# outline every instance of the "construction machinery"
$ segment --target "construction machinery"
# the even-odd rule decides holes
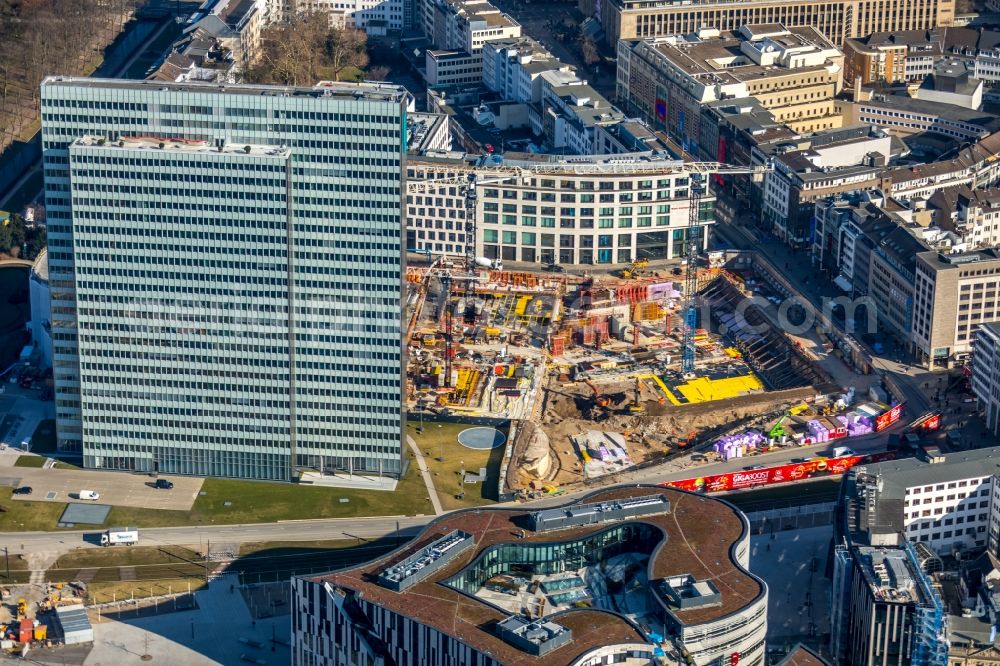
[[[588,379],[584,379],[584,383],[590,388],[593,394],[593,401],[596,406],[602,408],[608,407],[611,403],[611,399],[607,396],[602,394],[596,385]]]
[[[707,190],[708,178],[712,176],[721,177],[727,175],[749,175],[755,180],[763,178],[766,173],[773,170],[773,164],[769,162],[765,165],[744,167],[717,163],[690,162],[681,164],[679,172],[687,172],[689,180],[688,189],[689,214],[686,235],[685,261],[683,319],[682,374],[686,377],[694,376],[695,369],[695,348],[694,337],[697,324],[697,273],[696,258],[699,254],[699,247],[702,243],[702,221],[701,200]]]
[[[478,170],[474,167],[465,173],[456,175],[454,168],[442,167],[422,166],[422,173],[441,176],[407,183],[407,195],[428,193],[448,188],[455,188],[465,198],[465,221],[464,225],[465,241],[465,256],[466,272],[470,275],[474,275],[478,266],[502,271],[502,261],[499,257],[491,259],[477,256],[476,249],[478,237],[478,185],[496,184],[523,178],[528,174],[524,169],[496,164],[484,164],[480,167],[489,173],[489,177],[481,178]],[[471,293],[471,286],[467,286],[467,295]]]
[[[648,267],[648,259],[636,259],[627,267],[623,268],[620,272],[621,279],[632,279],[642,277],[643,273]]]

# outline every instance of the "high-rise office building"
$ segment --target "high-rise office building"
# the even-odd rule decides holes
[[[337,85],[312,89],[51,78],[42,83],[43,143],[49,238],[49,268],[59,444],[63,449],[81,449],[86,467],[284,480],[301,468],[393,474],[400,472],[403,421],[400,304],[403,279],[402,216],[402,168],[408,94],[389,85]]]

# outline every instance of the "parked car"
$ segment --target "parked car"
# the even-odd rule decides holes
[[[90,490],[81,490],[79,493],[79,499],[82,500],[96,501],[99,500],[100,496],[98,492]]]
[[[745,467],[744,466],[744,470],[750,471],[753,470],[758,470],[763,469],[766,467],[764,465],[756,464],[757,465],[752,465]]]
[[[561,273],[565,272],[564,267],[558,264],[552,263],[546,265],[543,269],[547,272]]]
[[[173,489],[174,485],[171,481],[164,479],[157,479],[153,485],[154,488],[159,489]]]
[[[28,486],[21,486],[23,487],[18,487],[13,490],[13,495],[31,495],[33,491],[32,487]]]

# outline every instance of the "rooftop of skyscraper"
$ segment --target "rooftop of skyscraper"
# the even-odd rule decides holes
[[[110,141],[103,137],[87,135],[79,138],[71,144],[78,147],[101,148],[114,151],[135,150],[159,150],[186,153],[209,153],[275,157],[288,157],[291,151],[288,147],[253,144],[217,142],[213,144],[206,140],[189,140],[174,138],[162,138],[150,136],[122,136]]]
[[[42,88],[63,86],[77,88],[108,88],[142,90],[175,90],[195,92],[217,92],[231,95],[274,96],[324,98],[347,98],[380,101],[400,102],[408,98],[409,94],[404,87],[388,83],[374,82],[355,83],[335,82],[322,82],[314,87],[303,87],[264,85],[206,83],[196,82],[169,82],[150,80],[109,79],[63,76],[48,76],[41,83]]]

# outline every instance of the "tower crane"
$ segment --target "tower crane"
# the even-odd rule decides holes
[[[689,179],[689,213],[686,234],[686,269],[684,277],[685,284],[683,312],[682,373],[686,378],[695,374],[695,353],[694,336],[697,325],[697,305],[696,301],[697,279],[697,271],[695,260],[701,240],[700,204],[708,185],[708,177],[713,176],[736,175],[749,175],[755,180],[762,179],[766,173],[773,170],[773,164],[769,162],[764,165],[743,167],[718,163],[702,163],[687,163],[683,165]]]
[[[498,175],[480,180],[475,170],[455,176],[455,169],[428,167],[421,166],[424,173],[443,173],[445,177],[407,182],[407,195],[433,192],[450,187],[459,187],[465,198],[465,269],[464,274],[455,272],[436,261],[428,268],[427,277],[437,274],[443,289],[445,356],[444,363],[445,387],[451,388],[451,371],[454,352],[453,341],[453,308],[449,298],[452,281],[465,281],[465,295],[470,296],[474,290],[473,285],[479,278],[476,271],[477,264],[476,247],[478,236],[478,219],[477,210],[478,198],[477,185],[499,183],[524,176],[521,168],[498,167],[490,170]],[[490,267],[501,269],[503,264],[498,258]],[[430,250],[415,250],[417,252],[426,252],[430,257]]]
[[[453,167],[420,164],[423,173],[440,174],[439,178],[407,182],[407,194],[416,194],[435,191],[447,187],[459,187],[465,198],[466,217],[464,226],[466,235],[465,258],[467,275],[474,276],[477,262],[475,249],[478,237],[478,221],[476,212],[478,201],[477,186],[526,178],[536,174],[563,173],[568,175],[637,174],[643,173],[687,176],[689,180],[689,215],[685,240],[687,263],[684,279],[682,371],[686,375],[693,375],[695,358],[694,335],[697,324],[697,308],[695,298],[697,286],[697,272],[695,260],[701,240],[699,212],[701,199],[705,194],[710,176],[749,175],[757,182],[773,169],[773,164],[741,166],[715,162],[687,162],[680,160],[630,160],[626,158],[599,161],[587,156],[570,157],[541,161],[526,168],[505,164],[481,164],[456,175],[457,168]],[[498,268],[502,265],[498,258],[492,267]],[[467,282],[467,294],[472,292],[471,282]]]
[[[417,181],[407,182],[407,195],[428,193],[451,187],[458,187],[465,201],[465,220],[464,224],[465,240],[464,250],[466,270],[469,275],[474,275],[479,264],[476,255],[476,248],[478,237],[478,186],[501,183],[516,179],[523,179],[528,173],[524,168],[508,166],[487,166],[490,175],[483,178],[475,168],[455,176],[455,168],[420,165],[421,171],[426,174],[444,174],[440,177]],[[498,258],[485,267],[502,269],[502,260]],[[471,286],[467,286],[467,296],[471,291]]]

